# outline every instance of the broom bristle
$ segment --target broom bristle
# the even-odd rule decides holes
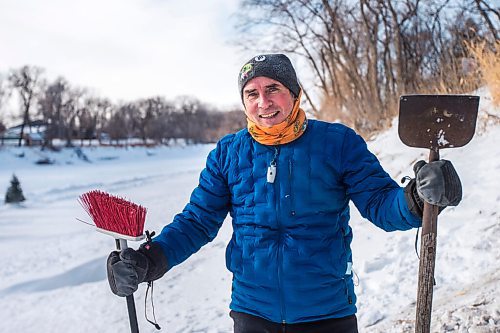
[[[119,197],[97,190],[93,190],[83,194],[79,198],[80,203],[92,219],[97,227],[102,229],[123,235],[135,237],[143,235],[146,213],[146,208],[140,205],[131,202]]]

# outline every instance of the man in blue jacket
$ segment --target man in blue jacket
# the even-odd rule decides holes
[[[301,88],[290,60],[283,54],[266,54],[254,57],[243,66],[238,77],[240,92],[248,122],[247,129],[225,136],[207,158],[206,168],[201,172],[199,184],[192,193],[189,203],[159,235],[136,250],[130,249],[112,253],[108,259],[108,277],[113,292],[121,297],[132,294],[141,282],[156,280],[214,239],[228,213],[232,216],[233,234],[226,251],[226,266],[233,273],[231,309],[235,333],[261,332],[357,333],[356,309],[350,244],[353,236],[349,221],[349,200],[353,202],[363,216],[387,232],[420,227],[424,200],[442,207],[459,204],[462,193],[458,175],[449,161],[440,161],[427,164],[421,160],[414,168],[418,176],[403,189],[383,170],[376,157],[369,152],[363,139],[346,126],[308,119],[300,106]]]

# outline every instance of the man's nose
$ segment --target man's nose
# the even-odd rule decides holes
[[[261,94],[259,98],[258,104],[259,108],[266,109],[272,105],[272,103],[271,99],[268,98],[265,94]]]

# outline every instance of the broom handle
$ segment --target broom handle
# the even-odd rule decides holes
[[[138,323],[137,318],[135,305],[133,293],[132,295],[126,296],[127,307],[128,311],[129,319],[131,330],[132,333],[139,333]],[[122,239],[115,239],[116,243],[117,250],[123,250],[127,248],[128,248],[127,241],[128,240]]]

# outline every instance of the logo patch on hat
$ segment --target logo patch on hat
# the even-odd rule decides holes
[[[259,55],[261,56],[257,56],[253,59],[257,62],[261,62],[265,60],[267,58],[263,55]]]
[[[240,80],[243,80],[247,78],[251,70],[253,69],[253,65],[251,63],[247,63],[247,64],[243,66],[240,72]]]

